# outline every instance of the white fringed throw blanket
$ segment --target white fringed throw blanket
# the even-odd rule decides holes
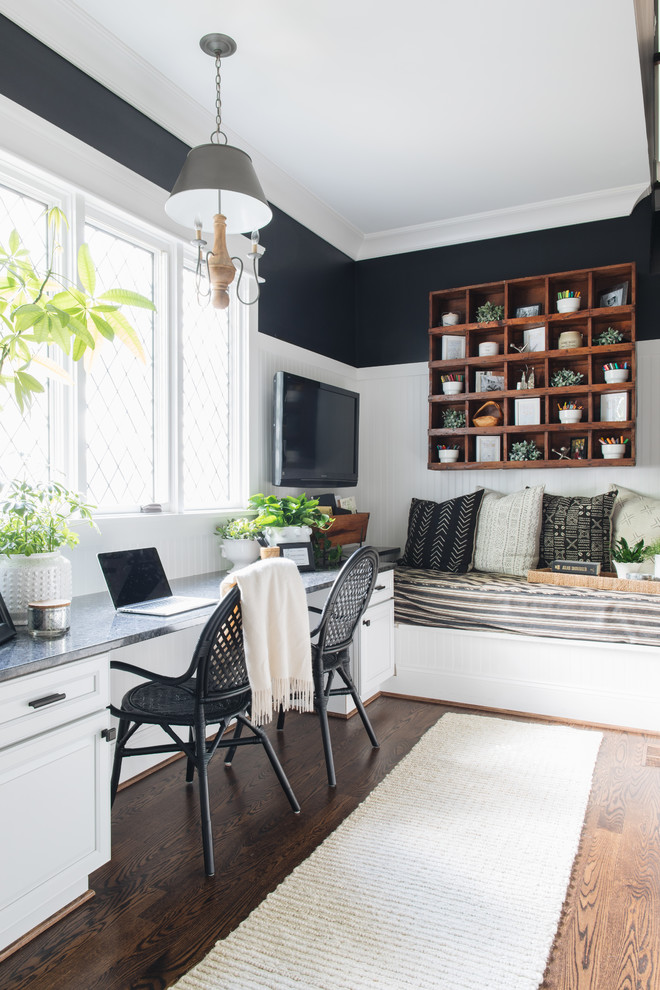
[[[235,584],[240,590],[246,665],[252,693],[251,720],[257,725],[271,720],[273,707],[295,708],[301,711],[313,711],[313,684],[311,662],[311,649],[306,594],[298,569],[293,562],[284,558],[272,558],[259,561],[228,576],[221,584],[221,595],[225,595]]]

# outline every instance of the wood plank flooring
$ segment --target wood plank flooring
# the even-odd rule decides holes
[[[327,788],[316,716],[289,714],[285,734],[270,733],[303,810],[294,817],[260,747],[243,748],[229,771],[218,757],[210,766],[217,875],[210,880],[203,874],[196,787],[185,787],[183,762],[176,762],[119,793],[113,812],[113,859],[90,878],[96,896],[0,964],[0,988],[15,990],[163,990],[199,960],[219,938],[227,934],[354,809],[436,720],[449,710],[466,710],[402,699],[380,698],[368,707],[381,749],[372,750],[357,718],[331,721],[338,782],[336,790]],[[547,990],[660,990],[660,767],[652,765],[659,738],[624,732],[605,732],[571,887],[543,986]]]

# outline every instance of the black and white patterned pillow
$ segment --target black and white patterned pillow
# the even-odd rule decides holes
[[[601,563],[604,570],[611,570],[611,518],[617,494],[616,490],[593,497],[569,497],[545,494],[543,498],[543,515],[540,544],[539,567],[550,567],[554,559],[569,560],[589,560]]]
[[[401,563],[414,567],[457,573],[466,573],[471,565],[478,514],[484,491],[478,490],[471,494],[457,497],[440,503],[412,498],[410,509],[406,546]]]

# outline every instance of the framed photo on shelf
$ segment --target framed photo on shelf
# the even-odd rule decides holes
[[[519,307],[515,311],[515,317],[518,318],[539,316],[541,312],[541,308],[540,304],[536,304]]]
[[[603,393],[600,398],[600,418],[602,422],[618,422],[627,421],[628,417],[628,392],[613,392],[611,393]]]
[[[525,346],[525,350],[529,352],[545,350],[545,325],[526,328],[523,332],[523,342]]]
[[[601,294],[599,298],[599,307],[609,307],[626,305],[628,294],[628,282],[624,282]]]
[[[300,571],[311,571],[315,570],[314,556],[311,541],[296,543],[288,543],[280,544],[281,557],[291,560],[294,562]]]
[[[476,437],[476,462],[499,462],[501,459],[501,436],[484,435]]]
[[[0,643],[3,643],[12,638],[16,635],[16,631],[14,625],[7,608],[0,594]]]
[[[583,437],[575,437],[571,439],[570,446],[570,458],[578,460],[587,458],[587,440]]]
[[[480,390],[485,392],[494,391],[501,391],[505,389],[505,379],[504,375],[495,375],[488,372],[482,372],[480,382],[481,386]]]
[[[466,354],[466,340],[465,336],[453,335],[442,335],[441,360],[452,360],[465,358]]]
[[[531,397],[529,398],[515,399],[515,426],[539,425],[541,422],[541,402],[540,397]]]

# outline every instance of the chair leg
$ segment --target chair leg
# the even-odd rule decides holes
[[[192,783],[194,779],[195,765],[195,761],[188,756],[186,767],[186,783]],[[194,745],[194,736],[192,728],[189,729],[189,738],[188,740],[191,747]]]
[[[228,749],[224,762],[226,766],[231,766],[236,752],[237,746],[233,746]],[[237,719],[233,739],[238,739],[241,735],[243,727],[243,724],[240,719]]]
[[[120,719],[118,726],[117,739],[115,748],[111,778],[111,805],[113,804],[116,796],[120,776],[123,757],[123,738],[128,730],[129,722],[127,719]]]
[[[336,787],[336,779],[329,726],[327,711],[327,697],[323,690],[316,690],[316,705],[319,715],[328,781],[330,787]]]
[[[251,728],[258,737],[263,745],[269,760],[288,799],[293,810],[296,814],[300,812],[300,806],[297,800],[289,782],[268,738],[262,728],[258,726],[251,725]]]
[[[277,724],[277,731],[281,731],[284,729],[285,717],[285,711],[282,705],[280,705],[279,710]]]
[[[198,779],[203,850],[205,872],[207,876],[211,877],[215,874],[212,825],[211,821],[208,777],[208,762],[206,756],[206,728],[203,722],[195,726],[195,750]]]
[[[338,673],[348,688],[355,704],[359,715],[373,747],[379,749],[379,744],[376,737],[365,709],[350,675],[343,667],[338,667]]]

